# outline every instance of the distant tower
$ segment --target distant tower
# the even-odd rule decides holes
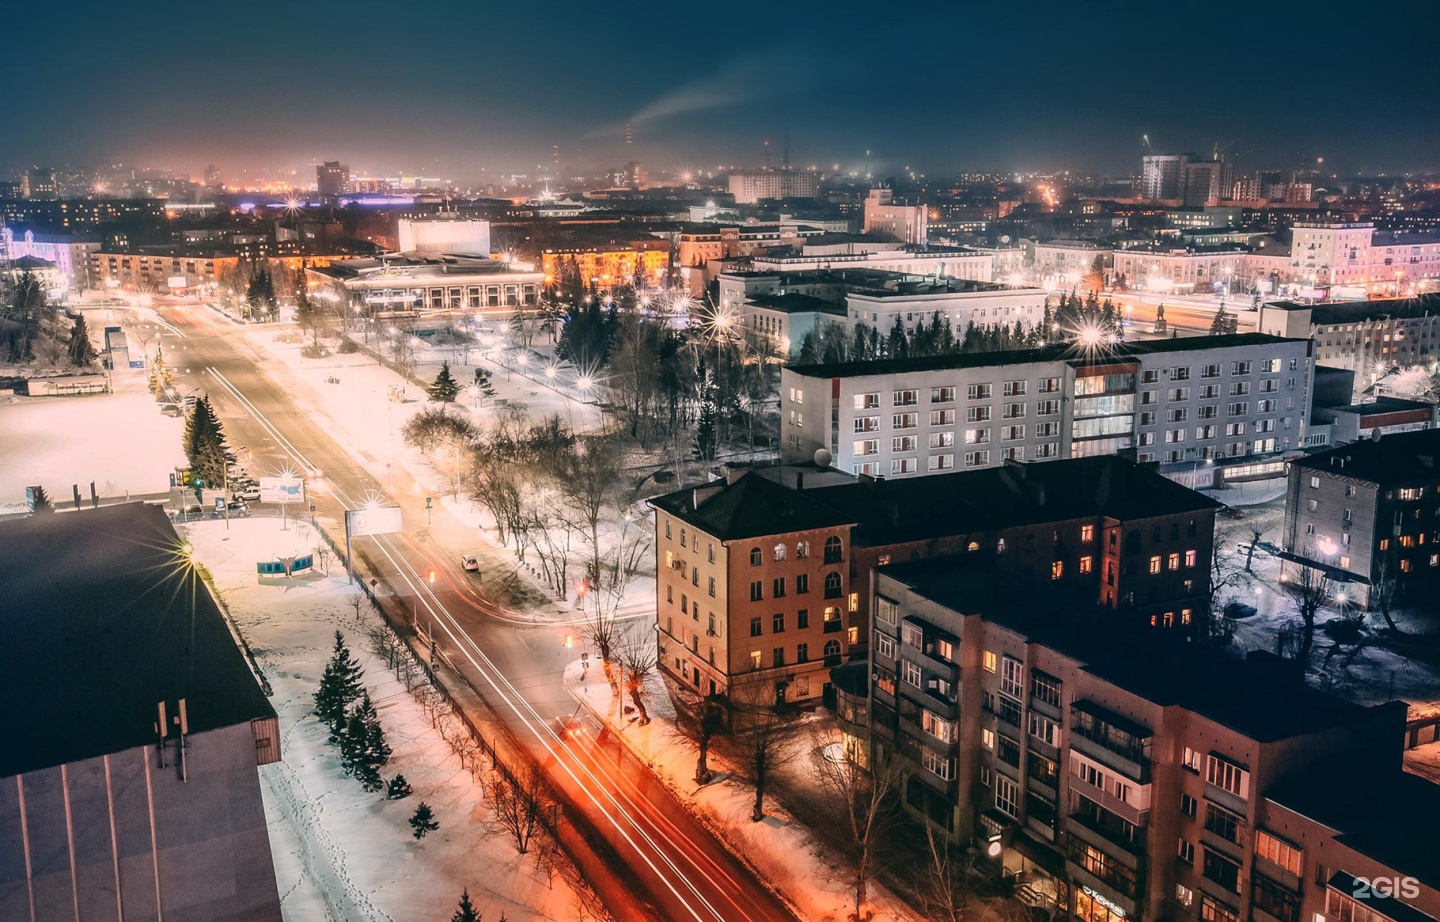
[[[633,140],[632,125],[628,121],[625,128],[625,142],[627,146],[632,144]]]

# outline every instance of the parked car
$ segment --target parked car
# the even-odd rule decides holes
[[[248,517],[249,513],[248,504],[242,499],[233,499],[228,503],[229,515],[232,517]]]
[[[234,490],[233,498],[239,500],[245,500],[258,501],[260,498],[260,492],[258,484],[252,486],[248,485]]]
[[[1252,617],[1258,612],[1255,606],[1239,602],[1231,602],[1225,606],[1224,611],[1225,616],[1234,619],[1242,619]]]
[[[1236,507],[1228,506],[1221,506],[1220,513],[1229,518],[1237,520],[1244,518],[1244,512]]]
[[[479,572],[479,566],[477,557],[473,555],[466,555],[461,557],[460,561],[463,569],[467,572]]]

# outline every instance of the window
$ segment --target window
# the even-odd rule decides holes
[[[708,593],[711,598],[716,596],[716,578],[712,576],[708,578]]]
[[[1059,560],[1051,562],[1051,580],[1058,580],[1063,577],[1064,569],[1063,561],[1057,561]]]
[[[1191,549],[1184,552],[1184,564],[1186,568],[1192,568],[1196,566],[1197,562],[1197,550]]]
[[[1203,922],[1239,922],[1239,916],[1234,910],[1216,901],[1208,895],[1202,894],[1200,916]]]
[[[1082,574],[1089,574],[1093,572],[1093,556],[1089,555],[1084,555],[1079,560],[1079,572]]]
[[[997,671],[997,654],[991,651],[984,651],[982,661],[983,668],[987,671],[993,673]]]
[[[1176,884],[1176,894],[1175,898],[1177,903],[1184,907],[1192,907],[1194,899],[1194,892],[1182,884]]]
[[[783,633],[785,630],[785,613],[777,613],[772,616],[772,633]]]
[[[1193,796],[1182,792],[1180,800],[1180,812],[1185,816],[1192,819],[1197,818],[1198,802]]]
[[[1240,865],[1226,856],[1205,847],[1203,854],[1202,875],[1234,893],[1239,893],[1239,877]]]
[[[964,467],[974,467],[985,466],[989,464],[989,450],[982,451],[966,452],[964,455]]]
[[[981,736],[983,746],[987,749],[993,750],[995,746],[995,735],[994,731],[987,729],[982,729]]]
[[[801,608],[797,612],[797,629],[803,630],[809,628],[809,618],[808,609]]]
[[[899,665],[902,680],[913,687],[919,688],[922,684],[922,675],[920,667],[915,663],[908,660],[902,660]]]
[[[1012,818],[1018,818],[1018,787],[1016,783],[1003,774],[997,774],[995,778],[995,805],[996,809]]]
[[[1282,922],[1298,922],[1300,911],[1300,900],[1299,896],[1281,885],[1262,876],[1257,875],[1254,879],[1253,894],[1255,907],[1264,911]]]
[[[750,585],[750,601],[759,601],[763,599],[763,581],[753,581]]]
[[[867,416],[855,417],[853,421],[853,432],[860,433],[878,432],[880,429],[880,416]]]
[[[824,597],[828,599],[833,598],[839,598],[843,596],[842,579],[840,572],[830,572],[825,575],[824,584]]]
[[[784,577],[779,577],[773,579],[773,598],[783,598],[786,593],[786,581]]]
[[[967,386],[967,398],[972,400],[981,399],[990,399],[992,385],[988,384],[972,384]]]
[[[918,402],[918,390],[912,389],[905,389],[893,391],[893,406],[915,406]]]
[[[927,710],[922,710],[922,727],[925,731],[941,741],[947,743],[952,743],[955,739],[955,725],[952,721],[946,720]]]
[[[896,623],[898,616],[898,603],[882,596],[877,595],[875,599],[875,614],[877,622],[892,625]]]
[[[918,413],[904,413],[902,414],[895,414],[892,418],[892,427],[895,429],[908,429],[915,428],[918,424]]]
[[[1016,396],[1025,396],[1027,389],[1027,381],[1006,381],[1002,387],[1002,394],[1007,397]]]
[[[824,633],[834,633],[840,631],[842,626],[840,616],[840,612],[838,608],[833,606],[827,606],[823,611],[822,615],[823,629]]]
[[[928,459],[928,469],[932,471],[943,470],[950,470],[954,468],[954,455],[950,453],[930,456]],[[953,441],[953,433],[944,434],[949,437]],[[931,437],[933,442],[934,436]]]
[[[1162,567],[1162,559],[1160,555],[1154,555],[1150,557],[1148,570],[1150,574],[1160,574]]]
[[[931,410],[929,417],[929,423],[931,427],[944,426],[953,426],[956,420],[955,409]]]
[[[1179,552],[1171,552],[1167,557],[1167,569],[1173,571],[1179,569],[1180,563],[1180,556]]]
[[[761,636],[763,632],[762,618],[759,616],[753,616],[750,620],[750,636],[754,637]]]
[[[1027,764],[1027,774],[1032,778],[1052,788],[1057,787],[1058,783],[1058,765],[1054,760],[1044,757],[1033,749],[1028,753]]]
[[[1228,841],[1238,843],[1241,829],[1244,823],[1243,817],[1212,803],[1207,803],[1207,807],[1204,828],[1208,831],[1215,834]]]
[[[1029,731],[1031,735],[1045,743],[1052,746],[1058,745],[1058,725],[1048,717],[1032,712],[1029,716]]]
[[[751,651],[750,658],[751,670],[758,670],[762,668],[762,655],[760,651]]]
[[[954,386],[931,387],[931,403],[953,402],[956,397],[956,390]]]
[[[987,406],[983,407],[971,407],[967,409],[966,417],[968,422],[985,422],[991,420],[991,408]]]
[[[965,444],[969,445],[974,444],[987,444],[990,440],[990,432],[989,428],[981,428],[977,429],[968,429],[965,433]]]
[[[879,408],[879,394],[877,393],[856,394],[853,399],[853,405],[855,410],[862,410]]]
[[[1210,753],[1206,758],[1206,782],[1241,798],[1248,798],[1248,770],[1227,759]]]
[[[1014,767],[1019,767],[1020,759],[1020,748],[1018,742],[1002,735],[997,739],[997,757],[1003,762]]]
[[[772,649],[772,666],[775,668],[782,668],[785,664],[784,647],[777,647]]]
[[[954,432],[938,432],[929,434],[929,447],[932,449],[953,447],[955,434]]]
[[[842,542],[840,538],[836,536],[831,536],[825,540],[823,552],[823,562],[827,564],[838,563],[843,560]]]
[[[1002,419],[1019,419],[1026,417],[1026,405],[1023,403],[1009,403],[1002,406]]]
[[[1023,440],[1025,437],[1025,425],[1014,425],[1012,426],[1006,426],[1001,428],[1001,441],[1010,441]]]
[[[1002,658],[1000,688],[1001,692],[1018,699],[1022,697],[1024,688],[1023,675],[1024,669],[1023,664],[1018,660],[1007,656]]]
[[[915,473],[918,469],[918,463],[916,458],[902,458],[900,459],[895,459],[891,461],[890,471],[891,475],[900,474]]]
[[[1181,838],[1178,843],[1178,857],[1180,861],[1193,866],[1194,862],[1194,847],[1193,843],[1185,839]]]
[[[901,625],[901,642],[914,649],[923,650],[924,646],[923,632],[919,625],[908,621]]]
[[[808,643],[802,643],[797,644],[796,663],[805,663],[809,661],[808,652]]]
[[[1302,873],[1301,850],[1294,846],[1263,830],[1256,830],[1255,854],[1298,876]]]
[[[894,638],[889,635],[877,632],[875,635],[875,645],[877,653],[891,659],[895,658],[895,643]]]
[[[1060,693],[1061,685],[1060,680],[1040,672],[1033,672],[1031,682],[1031,698],[1058,708],[1060,704]]]
[[[1084,543],[1091,543],[1094,539],[1095,533],[1095,529],[1093,525],[1081,525],[1080,540]]]
[[[954,774],[954,765],[953,760],[927,749],[922,749],[922,763],[926,770],[944,780],[953,780]]]
[[[762,565],[763,559],[763,553],[759,547],[755,547],[750,550],[749,557],[751,566],[758,566]]]

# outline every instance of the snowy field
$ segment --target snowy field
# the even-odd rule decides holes
[[[189,526],[189,538],[256,655],[275,692],[271,700],[280,716],[283,761],[260,770],[284,914],[290,920],[448,920],[464,887],[487,920],[568,920],[584,918],[579,901],[563,876],[542,865],[535,853],[519,857],[510,839],[492,829],[480,789],[427,718],[424,711],[367,646],[365,630],[380,621],[366,606],[358,624],[342,567],[332,560],[332,573],[258,582],[255,563],[309,551],[320,543],[308,526],[294,524],[285,532],[277,519],[259,518],[208,523]],[[394,755],[382,775],[404,774],[415,790],[409,798],[393,801],[363,791],[357,781],[342,774],[337,749],[327,744],[327,731],[311,713],[314,693],[338,627],[365,671],[364,682],[375,703]],[[440,828],[417,842],[407,821],[421,799],[433,808]]]
[[[73,397],[27,397],[0,395],[0,514],[24,510],[24,487],[42,484],[57,505],[70,503],[72,484],[80,484],[82,498],[88,503],[90,481],[102,497],[162,493],[169,488],[168,474],[186,462],[181,447],[183,419],[162,415],[139,370],[122,370],[115,378],[116,393]]]
[[[749,819],[754,800],[754,789],[726,772],[723,756],[713,749],[708,760],[716,779],[701,787],[693,782],[699,747],[676,729],[674,707],[659,675],[650,675],[646,705],[652,719],[648,726],[639,726],[633,715],[623,713],[598,667],[583,671],[578,661],[566,668],[566,685],[577,700],[599,720],[607,724],[680,800],[754,869],[777,892],[783,895],[801,918],[814,922],[843,922],[853,910],[853,873],[813,837],[809,829],[782,810],[766,792],[766,818],[757,824]],[[876,922],[921,922],[921,918],[876,881],[871,883],[867,907]],[[805,772],[808,759],[828,742],[838,742],[838,731],[831,740],[807,726],[793,743],[804,751],[794,757],[795,772]]]

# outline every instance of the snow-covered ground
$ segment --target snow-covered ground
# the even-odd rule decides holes
[[[83,500],[88,504],[91,480],[101,497],[165,493],[175,465],[186,463],[181,446],[183,420],[162,415],[141,371],[124,369],[114,374],[114,393],[67,397],[27,397],[0,394],[0,514],[24,510],[25,486],[42,485],[57,505],[70,503],[72,484],[79,484]]]
[[[511,921],[579,918],[580,902],[562,874],[549,871],[533,854],[520,857],[509,839],[493,831],[481,789],[425,715],[422,708],[370,650],[364,633],[380,619],[364,605],[358,623],[342,567],[332,563],[333,576],[320,573],[259,582],[255,563],[314,549],[320,542],[308,526],[294,523],[284,532],[278,519],[257,519],[189,525],[189,537],[271,683],[282,732],[282,762],[260,769],[285,919],[302,920],[412,920],[449,918],[464,887],[488,920],[505,913]],[[348,645],[365,670],[364,682],[377,707],[394,756],[381,772],[387,779],[403,773],[415,789],[411,797],[393,802],[367,792],[341,772],[337,750],[326,742],[327,732],[312,715],[313,695],[338,628],[346,634]],[[422,799],[433,807],[440,828],[417,842],[407,820]]]
[[[709,761],[717,779],[701,787],[693,782],[698,754],[697,744],[676,729],[674,706],[659,676],[651,674],[646,702],[652,721],[643,727],[617,704],[598,665],[586,670],[578,661],[566,668],[566,685],[577,700],[598,719],[606,723],[703,822],[725,840],[776,891],[786,897],[801,918],[814,922],[842,922],[853,909],[852,872],[802,824],[791,817],[766,794],[766,820],[756,823],[749,818],[754,799],[753,788],[726,773],[723,757],[712,749]],[[872,881],[867,908],[878,922],[920,922],[920,917],[881,885]],[[800,748],[793,761],[799,767],[828,742],[838,742],[838,731],[832,740],[819,738],[825,734],[802,731],[792,744]]]

